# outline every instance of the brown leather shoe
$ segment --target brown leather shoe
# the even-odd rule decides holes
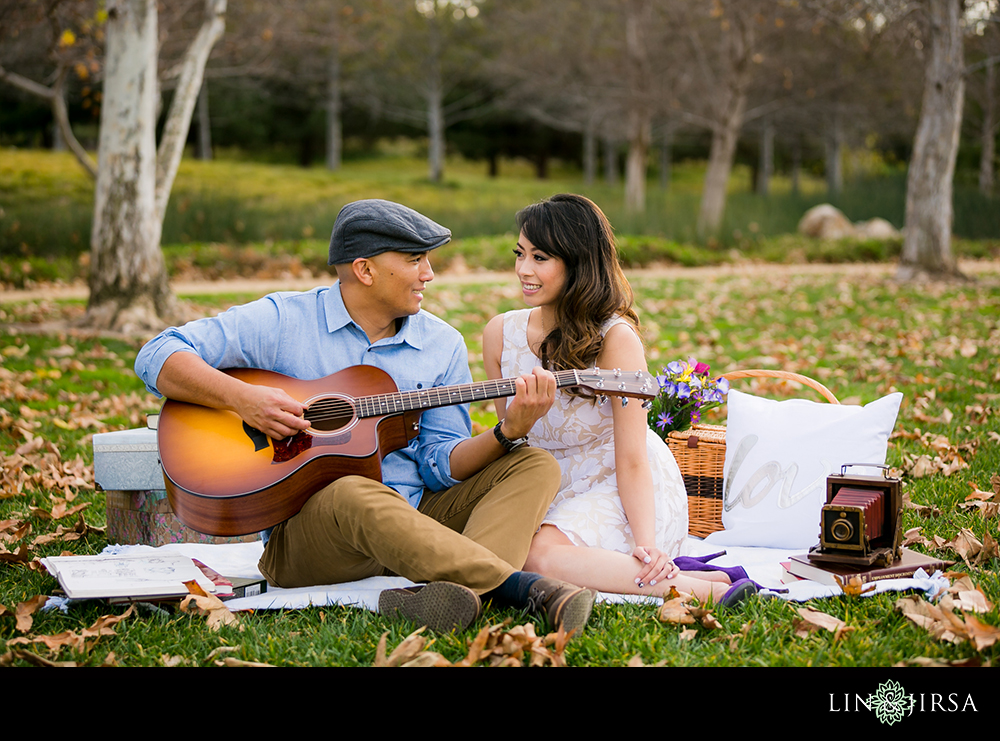
[[[528,608],[530,612],[544,616],[550,628],[558,630],[561,626],[566,632],[573,631],[577,636],[582,632],[589,618],[594,603],[595,595],[593,591],[550,578],[543,577],[532,584],[529,590]]]
[[[405,588],[385,590],[379,594],[379,612],[388,618],[405,619],[420,625],[425,625],[431,630],[438,633],[446,633],[465,630],[480,615],[481,603],[479,596],[470,588],[454,583],[441,581]]]

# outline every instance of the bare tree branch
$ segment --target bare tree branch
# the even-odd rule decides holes
[[[54,118],[68,146],[81,165],[93,179],[97,178],[97,165],[76,138],[69,121],[63,90],[65,76],[67,71],[65,67],[60,67],[54,85],[50,87],[37,83],[30,79],[16,73],[7,70],[0,66],[0,79],[28,93],[47,100],[51,106]]]
[[[225,29],[225,15],[227,0],[205,0],[205,17],[201,28],[189,47],[181,64],[181,72],[164,129],[157,156],[156,191],[156,209],[158,218],[162,222],[172,186],[181,158],[197,96],[202,84],[204,67],[212,48]]]

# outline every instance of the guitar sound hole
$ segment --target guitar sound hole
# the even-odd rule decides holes
[[[305,419],[309,421],[312,429],[321,433],[332,433],[349,426],[355,418],[354,407],[342,398],[333,397],[315,400],[307,408],[304,415]]]
[[[322,432],[334,432],[341,429],[350,423],[352,417],[327,418],[325,417],[319,420],[314,420],[307,412],[305,418],[310,422],[313,429]]]

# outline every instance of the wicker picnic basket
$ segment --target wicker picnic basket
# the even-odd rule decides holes
[[[722,520],[723,502],[723,470],[726,448],[726,427],[715,425],[702,425],[698,424],[687,430],[669,433],[666,440],[668,447],[674,456],[683,477],[688,497],[689,513],[689,534],[702,538],[723,528]],[[723,376],[730,381],[755,377],[772,378],[795,381],[814,389],[832,404],[840,404],[835,395],[819,382],[799,374],[781,371],[755,369],[729,372]]]

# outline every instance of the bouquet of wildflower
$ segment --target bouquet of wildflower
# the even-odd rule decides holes
[[[664,440],[669,432],[685,430],[700,421],[702,413],[723,403],[729,390],[729,381],[722,377],[710,379],[710,365],[698,362],[692,357],[685,361],[675,361],[662,368],[662,374],[657,376],[660,390],[652,402],[648,417],[648,425]]]

